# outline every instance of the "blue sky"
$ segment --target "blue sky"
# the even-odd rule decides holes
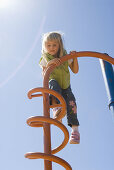
[[[29,89],[42,86],[41,68],[39,67],[38,62],[41,56],[41,37],[43,33],[57,30],[64,33],[64,39],[65,47],[68,53],[73,50],[80,51],[90,51],[105,52],[114,57],[114,50],[113,46],[114,42],[114,24],[113,20],[114,12],[114,4],[113,0],[48,0],[0,0],[0,81],[0,113],[1,118],[0,127],[0,151],[1,169],[6,170],[27,170],[36,169],[43,170],[43,160],[29,160],[24,158],[24,154],[27,152],[43,152],[43,132],[42,128],[30,128],[26,123],[26,119],[31,116],[42,115],[42,98],[40,98],[29,100],[27,97],[27,93]],[[80,127],[81,141],[80,145],[72,145],[68,144],[63,150],[56,154],[58,156],[65,159],[71,165],[73,170],[114,170],[114,122],[112,114],[108,108],[108,100],[99,61],[98,59],[85,57],[87,58],[79,58],[79,72],[76,76],[71,72],[71,86],[77,101],[78,109],[78,118],[80,122]],[[52,134],[52,148],[56,147],[62,142],[63,136],[62,132],[56,127],[52,126],[51,130]],[[62,170],[64,168],[57,164],[53,163],[53,170]],[[64,117],[63,122],[67,127],[70,133],[71,129],[67,126],[66,119]]]

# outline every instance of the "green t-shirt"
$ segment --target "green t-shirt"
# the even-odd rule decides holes
[[[68,61],[65,62],[59,66],[58,66],[54,69],[50,75],[49,80],[54,79],[56,80],[62,89],[65,89],[69,87],[70,83],[70,74],[68,66]],[[41,58],[39,62],[40,65],[42,61],[43,61],[44,59],[47,64],[50,60],[54,59],[54,56],[51,55],[47,53],[48,54],[46,54],[43,56]]]

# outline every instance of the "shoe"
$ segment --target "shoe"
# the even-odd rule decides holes
[[[69,141],[70,144],[79,144],[80,142],[80,133],[78,131],[74,131],[73,133],[72,131]]]
[[[57,108],[53,108],[53,118],[56,119],[59,115],[61,112],[61,107],[55,107]],[[62,119],[58,120],[62,123]]]

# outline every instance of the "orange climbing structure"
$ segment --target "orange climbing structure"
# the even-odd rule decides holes
[[[79,57],[92,57],[99,58],[111,63],[112,64],[114,64],[114,59],[108,55],[102,53],[86,51],[82,51],[84,52],[77,52],[73,55],[69,54],[63,57],[61,57],[60,62],[58,65],[54,63],[51,64],[46,70],[43,81],[43,87],[31,89],[28,93],[28,98],[31,99],[34,97],[39,97],[43,96],[43,116],[39,116],[31,117],[27,119],[27,124],[32,127],[43,127],[44,139],[44,153],[36,152],[30,152],[25,154],[25,157],[31,159],[44,159],[44,170],[52,170],[52,162],[58,163],[59,164],[65,168],[67,170],[72,170],[72,168],[69,164],[69,163],[62,159],[54,155],[56,153],[63,149],[67,144],[69,139],[69,134],[67,129],[59,120],[63,118],[65,116],[66,108],[66,104],[64,98],[58,93],[50,89],[49,88],[48,84],[49,80],[49,76],[56,66],[58,66],[64,62],[72,58]],[[51,149],[51,141],[50,124],[52,124],[58,127],[63,131],[64,135],[64,139],[62,143],[56,148],[55,149]],[[57,119],[52,119],[50,116],[50,108],[54,108],[55,107],[60,107],[62,108],[61,113],[58,117]],[[57,98],[60,102],[60,104],[52,105],[49,104],[49,94],[51,94]]]

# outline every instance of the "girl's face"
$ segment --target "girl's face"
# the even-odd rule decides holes
[[[49,53],[49,54],[54,56],[55,55],[56,55],[59,49],[59,44],[57,40],[49,40],[51,41],[47,41],[45,44],[46,52]]]

